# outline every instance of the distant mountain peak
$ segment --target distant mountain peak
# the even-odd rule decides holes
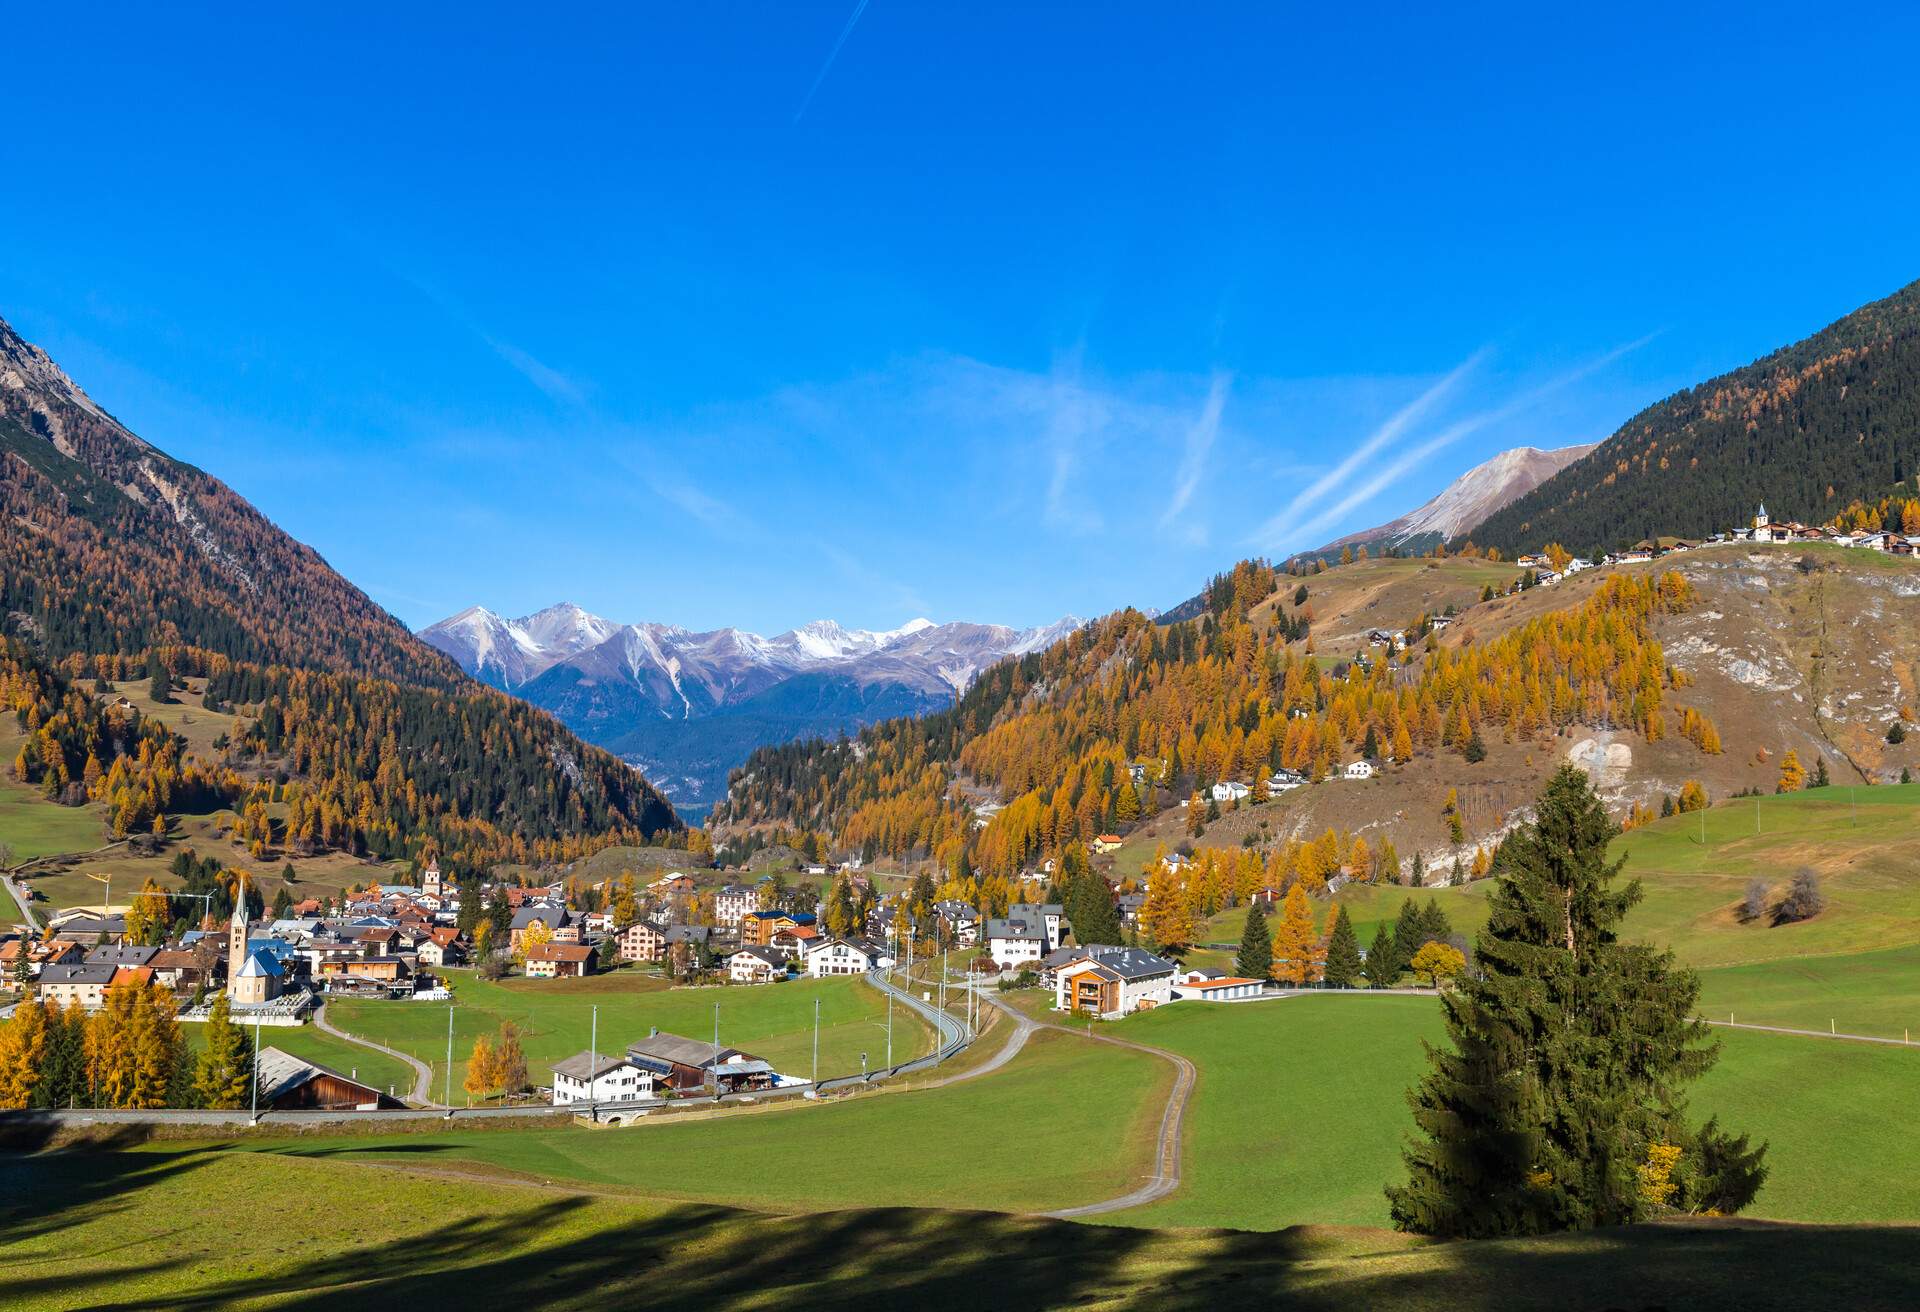
[[[701,632],[657,623],[621,624],[563,602],[518,619],[508,619],[477,605],[419,631],[419,638],[455,660],[467,673],[548,709],[589,740],[622,752],[641,730],[672,720],[684,726],[674,749],[688,757],[649,754],[646,764],[678,800],[696,800],[745,755],[742,747],[714,766],[704,762],[716,749],[707,742],[740,742],[740,721],[699,729],[700,722],[747,714],[779,719],[785,736],[834,735],[868,722],[878,713],[936,708],[965,692],[983,671],[1002,660],[1043,649],[1083,626],[1076,616],[1028,629],[964,622],[937,623],[920,616],[888,631],[851,629],[830,618],[812,620],[771,638],[733,627]]]
[[[1461,537],[1505,506],[1524,495],[1594,449],[1593,443],[1546,449],[1528,445],[1505,450],[1464,472],[1434,497],[1421,506],[1382,525],[1340,538],[1309,554],[1320,555],[1346,547],[1377,543],[1388,547],[1428,536],[1442,540]]]

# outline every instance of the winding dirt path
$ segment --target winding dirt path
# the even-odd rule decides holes
[[[1016,1030],[1000,1053],[980,1067],[953,1078],[959,1080],[988,1073],[1010,1062],[1033,1032],[1044,1028],[1083,1039],[1141,1052],[1168,1062],[1175,1069],[1175,1079],[1164,1106],[1156,1139],[1153,1173],[1137,1187],[1117,1197],[1041,1214],[1056,1219],[1070,1219],[1116,1212],[1158,1201],[1178,1189],[1182,1176],[1181,1149],[1185,1115],[1198,1074],[1194,1064],[1184,1056],[1163,1048],[1099,1034],[1086,1029],[1037,1020],[983,991],[982,998],[1015,1022]]]
[[[415,1072],[416,1080],[408,1100],[420,1106],[434,1106],[431,1097],[432,1072],[429,1067],[409,1054],[337,1028],[327,1019],[327,1004],[324,1000],[314,1013],[314,1023],[319,1030],[350,1043],[376,1051],[404,1062]]]

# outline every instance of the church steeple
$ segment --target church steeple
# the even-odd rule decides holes
[[[230,983],[238,978],[249,954],[248,949],[247,885],[244,879],[236,877],[234,895],[234,909],[229,932],[228,963],[228,978]]]

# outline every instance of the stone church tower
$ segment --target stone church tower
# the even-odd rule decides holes
[[[256,954],[249,951],[246,885],[237,884],[235,905],[228,938],[228,995],[231,1005],[259,1005],[279,995],[283,972],[279,964],[265,953]]]

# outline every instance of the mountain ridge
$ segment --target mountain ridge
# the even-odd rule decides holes
[[[287,802],[284,816],[257,821],[251,839],[262,847],[396,857],[434,848],[454,865],[580,850],[596,842],[677,831],[681,825],[663,796],[632,768],[581,740],[558,721],[476,682],[219,479],[156,448],[95,401],[44,352],[0,318],[0,635],[23,638],[31,660],[90,698],[106,680],[203,678],[209,702],[245,708],[245,721],[208,761],[156,754],[210,782],[193,794],[198,805],[211,793],[238,813],[251,800]],[[86,753],[71,761],[44,745],[16,763],[16,773],[72,805],[109,800],[83,774]],[[115,808],[160,839],[169,834],[169,790],[156,780],[146,801]],[[436,808],[414,804],[426,792],[440,799]]]
[[[1458,539],[1501,509],[1594,450],[1596,444],[1588,443],[1545,449],[1529,445],[1504,450],[1457,476],[1441,492],[1420,506],[1378,526],[1343,536],[1308,554],[1319,556],[1337,554],[1343,547],[1379,544],[1391,547]]]
[[[1820,519],[1853,499],[1874,500],[1920,470],[1920,281],[1913,282],[1745,365],[1681,390],[1636,413],[1591,452],[1471,528],[1474,542],[1512,555],[1554,542],[1590,555],[1659,534],[1698,538],[1746,522],[1761,501],[1779,518]]]
[[[732,627],[703,631],[654,622],[618,624],[565,601],[515,619],[476,605],[420,630],[418,636],[474,677],[548,710],[584,737],[664,780],[677,805],[698,807],[715,799],[728,771],[754,747],[806,736],[836,736],[884,718],[941,709],[967,690],[982,671],[1004,659],[1040,650],[1083,626],[1078,616],[1026,629],[961,621],[938,624],[920,617],[892,630],[849,629],[830,619],[814,620],[770,637]]]

